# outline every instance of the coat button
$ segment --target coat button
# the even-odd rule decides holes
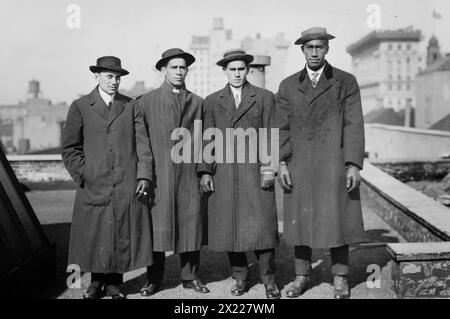
[[[109,148],[109,152],[112,152],[113,150],[113,148]]]

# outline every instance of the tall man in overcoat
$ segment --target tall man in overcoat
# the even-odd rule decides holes
[[[138,100],[139,107],[143,113],[154,157],[153,164],[155,175],[150,186],[150,193],[154,200],[150,206],[152,219],[154,264],[147,269],[147,282],[141,290],[142,296],[150,296],[159,290],[163,279],[165,256],[165,252],[173,251],[180,254],[181,270],[181,276],[183,287],[199,293],[209,293],[208,289],[199,279],[200,249],[203,243],[203,234],[202,203],[199,188],[199,181],[193,156],[186,162],[179,162],[173,158],[173,150],[178,142],[177,131],[181,128],[193,133],[194,120],[201,121],[203,114],[203,99],[186,89],[185,78],[188,72],[188,68],[195,60],[194,56],[175,47],[164,52],[161,59],[156,63],[156,68],[164,73],[164,81],[160,87],[143,95]]]
[[[306,30],[295,43],[300,45],[306,59],[306,67],[282,81],[279,88],[277,100],[277,117],[280,130],[280,158],[279,179],[281,186],[285,189],[284,200],[284,234],[287,242],[295,246],[295,265],[296,279],[287,288],[286,293],[288,297],[296,297],[302,294],[308,285],[311,266],[311,248],[330,248],[335,298],[348,298],[350,293],[346,277],[348,273],[349,244],[364,241],[364,233],[359,190],[360,179],[359,170],[363,168],[364,148],[364,129],[360,94],[358,84],[354,76],[330,65],[325,59],[329,49],[328,42],[335,37],[328,34],[325,28],[316,27]]]
[[[62,157],[64,164],[77,186],[71,228],[68,262],[79,266],[83,272],[91,272],[91,284],[83,297],[87,299],[98,299],[105,292],[116,300],[125,298],[118,287],[122,280],[122,273],[152,264],[150,218],[147,207],[141,201],[148,192],[151,175],[151,152],[142,116],[128,97],[118,93],[121,76],[128,74],[117,57],[107,56],[97,59],[97,65],[89,67],[99,85],[89,94],[74,101],[69,110],[62,138]]]
[[[208,96],[205,100],[205,112],[204,129],[216,128],[224,137],[232,142],[219,141],[220,137],[215,135],[215,161],[210,164],[206,162],[198,165],[198,172],[202,176],[200,184],[204,192],[211,192],[208,201],[208,248],[215,251],[227,252],[235,282],[231,289],[231,294],[238,296],[244,294],[247,289],[248,265],[245,252],[254,251],[259,262],[260,277],[266,288],[266,297],[270,299],[280,298],[280,292],[275,282],[274,248],[279,244],[277,217],[274,188],[275,172],[270,170],[271,162],[262,164],[259,158],[251,161],[251,148],[259,154],[258,140],[249,138],[248,146],[240,147],[237,138],[230,137],[226,130],[253,130],[258,134],[260,128],[269,130],[269,136],[275,109],[275,95],[267,90],[253,86],[246,79],[253,56],[240,49],[233,49],[226,52],[217,65],[222,67],[229,81],[224,88]],[[224,145],[222,160],[218,162],[219,144]],[[230,162],[226,159],[230,154],[235,154]],[[245,155],[245,160],[238,163],[238,158]],[[234,150],[228,149],[231,144]]]

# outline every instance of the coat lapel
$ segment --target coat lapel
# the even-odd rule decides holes
[[[256,96],[254,88],[248,81],[243,87],[242,92],[242,100],[237,110],[234,114],[232,118],[232,121],[234,125],[256,102]]]
[[[311,99],[309,103],[310,104],[316,99],[322,95],[325,92],[333,85],[331,80],[330,82],[330,80],[333,76],[332,71],[332,67],[327,63],[321,76],[316,87],[312,89],[312,94]]]
[[[181,120],[181,112],[183,111],[180,109],[185,107],[180,105],[175,96],[173,92],[174,87],[165,80],[164,81],[161,87],[163,91],[162,100],[161,104],[164,108],[168,107],[167,111],[166,109],[162,110],[164,112],[168,112],[171,114],[172,124],[173,128],[178,127]],[[182,92],[178,94],[183,94]]]
[[[101,116],[106,120],[108,120],[109,114],[109,112],[107,106],[101,97],[99,92],[98,91],[98,86],[89,94],[90,100],[90,105],[92,106],[92,110]]]
[[[228,86],[228,83],[220,92],[219,102],[219,106],[220,106],[227,111],[230,115],[231,117],[236,111],[235,102],[231,98],[231,90]]]
[[[125,109],[125,105],[126,101],[124,97],[118,93],[117,93],[113,101],[111,109],[109,112],[108,122],[107,126],[109,127],[114,121],[123,111]]]

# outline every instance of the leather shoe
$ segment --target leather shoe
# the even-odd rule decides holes
[[[281,298],[281,294],[275,282],[271,282],[266,285],[265,284],[266,296],[269,299],[277,299]]]
[[[208,293],[210,292],[208,288],[204,285],[202,284],[200,280],[196,279],[197,280],[183,281],[182,285],[184,289],[193,289],[195,292],[200,293]]]
[[[245,280],[235,280],[235,284],[232,286],[231,290],[231,294],[235,296],[240,296],[244,294],[247,290],[247,284]]]
[[[111,297],[113,299],[126,299],[126,296],[122,293],[120,291],[118,287],[113,285],[107,285],[105,289],[106,295]]]
[[[161,286],[161,283],[152,283],[146,282],[146,284],[141,288],[140,292],[141,296],[147,297],[152,295],[159,291]]]
[[[309,283],[309,276],[299,275],[297,275],[295,280],[289,284],[287,289],[286,290],[286,296],[290,298],[295,298],[300,296],[307,290]]]
[[[99,299],[103,297],[104,295],[104,294],[101,287],[102,286],[90,285],[87,290],[83,295],[83,299]]]
[[[348,299],[350,296],[350,291],[348,283],[346,277],[344,276],[335,275],[334,278],[334,298],[337,299]]]

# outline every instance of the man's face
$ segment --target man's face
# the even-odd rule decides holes
[[[106,71],[103,72],[95,73],[95,78],[98,83],[100,88],[106,93],[110,95],[112,95],[116,94],[119,88],[120,83],[121,79],[121,74],[116,72]]]
[[[245,84],[246,78],[249,71],[249,70],[245,62],[237,60],[238,61],[235,61],[229,62],[225,69],[225,73],[227,77],[228,81],[228,83],[232,86],[236,88],[238,88]]]
[[[173,86],[178,87],[184,84],[185,83],[185,79],[188,72],[188,68],[187,68],[185,60],[182,58],[174,58],[168,62],[166,66],[161,68],[161,71],[165,72],[165,77],[167,81],[173,85]]]
[[[326,41],[322,40],[312,40],[306,43],[305,43],[302,49],[306,59],[307,64],[310,69],[315,71],[320,69],[324,65],[325,61],[325,57],[328,52],[328,45]]]

